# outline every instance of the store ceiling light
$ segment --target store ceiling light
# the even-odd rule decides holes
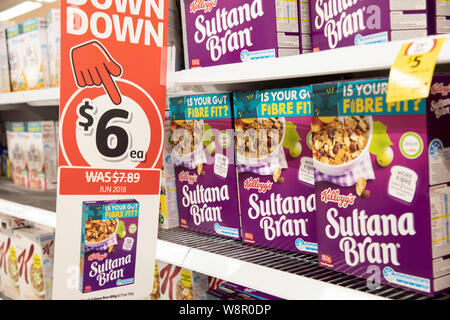
[[[43,3],[40,3],[32,1],[24,1],[24,2],[5,10],[0,12],[0,21],[6,21],[34,10],[41,7]]]

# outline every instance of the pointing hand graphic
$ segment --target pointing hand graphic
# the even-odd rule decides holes
[[[120,104],[122,99],[119,91],[113,77],[119,77],[122,73],[122,67],[116,62],[113,59],[104,47],[98,41],[94,40],[78,46],[71,49],[71,58],[73,71],[77,85],[81,88],[94,86],[98,87],[102,85],[114,104]]]

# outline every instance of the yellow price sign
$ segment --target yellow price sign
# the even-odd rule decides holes
[[[391,68],[389,78],[386,102],[388,103],[415,99],[419,99],[428,97],[437,57],[446,38],[436,38],[434,39],[426,38],[403,44]]]

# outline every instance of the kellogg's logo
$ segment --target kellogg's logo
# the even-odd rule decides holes
[[[202,10],[206,13],[211,12],[213,8],[217,6],[217,0],[209,0],[211,1],[203,0],[195,0],[191,3],[190,8],[190,13],[195,13],[200,10]]]
[[[430,91],[431,94],[440,94],[444,96],[447,96],[450,91],[450,84],[446,86],[441,82],[437,83],[434,83],[431,88]]]
[[[188,182],[188,184],[192,185],[197,182],[198,176],[197,174],[190,175],[188,171],[181,171],[178,176],[179,181],[184,182]]]
[[[265,193],[272,188],[273,182],[269,181],[265,182],[260,182],[259,178],[248,177],[244,182],[244,189],[248,190],[253,189],[259,190],[257,191],[260,193]]]
[[[351,193],[347,195],[340,195],[340,190],[338,189],[331,190],[333,189],[329,188],[321,192],[321,201],[325,203],[332,202],[333,202],[337,203],[340,208],[346,208],[350,205],[353,205],[356,197],[352,194]]]
[[[88,261],[96,261],[94,260],[100,261],[104,260],[107,256],[107,254],[105,253],[102,254],[97,252],[93,254],[92,254],[88,257]]]

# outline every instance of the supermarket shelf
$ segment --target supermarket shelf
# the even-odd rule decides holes
[[[47,89],[34,90],[26,91],[22,91],[7,93],[0,93],[0,105],[24,104],[28,104],[34,106],[55,106],[59,105],[60,88],[49,88]]]
[[[232,85],[242,83],[280,80],[287,79],[308,78],[319,76],[386,70],[390,68],[402,45],[405,41],[393,41],[393,42],[361,46],[347,47],[300,55],[279,58],[268,60],[256,60],[243,63],[239,63],[179,71],[175,73],[175,84],[182,87],[197,86],[215,86],[222,85],[222,89],[227,90],[227,84]],[[450,64],[450,35],[443,35],[446,39],[437,60],[438,64]]]
[[[24,219],[54,228],[56,227],[56,190],[40,191],[35,191],[15,185],[10,180],[2,179],[0,181],[0,212]]]
[[[179,228],[168,230],[160,230],[156,254],[157,260],[175,264],[183,267],[236,283],[286,299],[304,300],[309,299],[321,300],[336,299],[342,300],[405,299],[421,300],[432,299],[450,299],[450,294],[442,294],[432,298],[422,295],[386,285],[382,285],[375,289],[368,289],[366,280],[323,268],[318,265],[317,258],[309,255],[251,246],[235,240],[197,233]]]
[[[239,241],[194,232],[179,228],[168,230],[159,230],[156,252],[156,259],[216,277],[224,280],[233,282],[286,299],[315,299],[319,300],[328,299],[352,300],[369,299],[414,299],[423,300],[432,298],[407,291],[402,289],[384,285],[379,288],[370,290],[367,286],[366,280],[347,275],[320,267],[316,257],[308,255],[252,246],[244,244]],[[0,179],[0,211],[11,215],[55,228],[56,224],[56,191],[34,191],[15,185],[10,180]],[[450,299],[450,293],[438,295],[432,299]]]

